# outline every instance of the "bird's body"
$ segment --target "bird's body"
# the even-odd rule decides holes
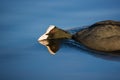
[[[116,51],[120,50],[120,22],[112,21],[108,20],[110,21],[105,21],[99,22],[94,24],[89,27],[82,30],[73,35],[73,39],[81,43],[89,48],[96,50],[103,51]]]

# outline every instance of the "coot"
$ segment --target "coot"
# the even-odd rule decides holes
[[[53,25],[50,25],[50,26],[46,32],[46,33],[41,36],[38,40],[41,44],[45,45],[51,53],[51,54],[55,54],[55,52],[59,49],[60,41],[64,39],[72,39],[80,43],[90,49],[98,51],[109,52],[117,52],[115,51],[119,52],[120,50],[120,23],[119,21],[107,20],[105,21],[101,21],[94,24],[75,33],[76,34],[71,34],[68,32],[64,30],[60,29],[57,27]]]

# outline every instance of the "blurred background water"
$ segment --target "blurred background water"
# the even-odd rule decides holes
[[[116,60],[115,60],[110,56],[104,56],[105,58],[103,59],[99,57],[94,56],[90,54],[86,51],[84,51],[67,46],[63,46],[57,53],[55,56],[51,56],[45,47],[37,42],[38,37],[43,34],[46,30],[48,26],[48,25],[53,24],[61,28],[66,29],[72,28],[75,27],[81,27],[83,26],[92,24],[98,21],[107,20],[120,20],[120,1],[118,0],[69,0],[71,1],[65,0],[0,0],[0,55],[0,80],[120,80],[120,61]],[[120,59],[119,56],[118,59]]]

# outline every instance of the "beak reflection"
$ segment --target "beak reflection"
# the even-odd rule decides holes
[[[43,45],[47,47],[47,48],[50,53],[50,54],[55,55],[55,53],[59,50],[60,46],[60,40],[56,39],[52,39],[50,40],[40,40],[39,43],[41,43]]]

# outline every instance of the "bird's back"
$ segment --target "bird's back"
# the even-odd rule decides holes
[[[78,32],[73,36],[75,40],[92,49],[102,51],[115,51],[120,50],[120,22],[116,21],[107,20],[109,21],[104,21],[98,22],[94,24],[89,27]]]

